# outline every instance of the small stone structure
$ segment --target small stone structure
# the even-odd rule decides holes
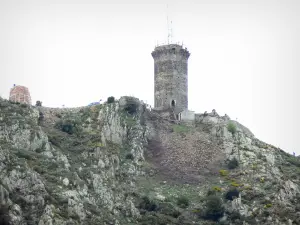
[[[178,120],[187,121],[194,122],[195,120],[195,112],[193,111],[187,110],[187,109],[179,113],[178,118]]]
[[[11,88],[10,93],[9,100],[12,101],[16,102],[23,103],[31,105],[31,97],[29,91],[27,87],[18,85],[13,85],[15,86]]]

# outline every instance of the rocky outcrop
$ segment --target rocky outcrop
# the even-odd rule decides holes
[[[59,138],[60,132],[54,126],[57,121],[66,117],[80,113],[81,108],[75,111],[59,110],[51,109],[26,107],[19,112],[4,109],[7,107],[18,107],[6,101],[2,101],[0,115],[2,122],[0,132],[1,147],[0,158],[1,197],[3,203],[8,204],[10,208],[10,219],[13,224],[26,224],[26,220],[36,224],[69,224],[70,220],[74,224],[89,224],[93,221],[97,221],[101,224],[119,223],[118,218],[123,218],[123,210],[128,217],[139,217],[139,213],[131,199],[124,194],[131,190],[125,187],[130,184],[134,189],[133,177],[139,173],[140,162],[144,160],[143,147],[146,140],[146,129],[140,124],[141,110],[137,111],[133,116],[127,115],[126,111],[119,108],[127,104],[116,103],[103,105],[94,111],[96,115],[94,122],[97,126],[95,130],[84,126],[85,121],[80,121],[83,128],[82,132],[90,133],[94,131],[98,134],[93,136],[98,142],[89,141],[90,147],[84,144],[80,147],[67,146],[74,143],[61,141],[55,144],[55,138]],[[43,126],[38,126],[39,111],[45,115],[45,120]],[[101,215],[101,210],[106,210],[107,214],[120,215],[109,218]],[[51,136],[50,141],[45,131],[56,131],[56,136]],[[125,154],[131,154],[132,160],[126,160]],[[82,152],[74,157],[72,150]],[[52,165],[52,171],[43,170]],[[140,103],[136,102],[136,107],[141,108]],[[13,116],[18,119],[13,120],[7,121]],[[83,113],[89,113],[90,109],[86,109]],[[81,138],[89,138],[88,134]],[[60,118],[55,118],[58,114]],[[126,145],[126,150],[122,145]],[[11,193],[15,196],[10,197]]]
[[[299,159],[257,139],[247,128],[226,116],[219,116],[215,109],[212,113],[197,114],[195,124],[185,124],[168,119],[158,111],[150,110],[135,97],[123,97],[114,103],[69,109],[58,109],[17,104],[0,99],[0,219],[5,218],[12,224],[64,225],[75,224],[117,224],[121,225],[138,224],[212,224],[213,216],[218,215],[217,219],[226,224],[299,224],[300,195]],[[214,205],[206,198],[215,195]]]

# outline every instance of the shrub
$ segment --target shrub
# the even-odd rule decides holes
[[[222,187],[214,186],[213,189],[214,190],[217,192],[221,192],[222,189],[220,188]]]
[[[79,133],[77,132],[81,131],[81,129],[79,125],[79,122],[77,120],[71,119],[67,119],[65,120],[61,120],[56,123],[56,128],[60,129],[60,130],[69,134]]]
[[[134,158],[133,154],[131,153],[127,153],[129,154],[126,154],[125,158],[131,160],[135,159]]]
[[[172,203],[164,202],[160,202],[159,205],[159,213],[170,216],[174,218],[178,218],[179,217],[181,213],[178,210]]]
[[[65,122],[67,123],[62,124],[61,129],[62,131],[68,133],[69,134],[73,134],[74,132],[74,125],[71,123]]]
[[[139,203],[139,208],[143,210],[150,211],[156,211],[158,210],[158,206],[154,201],[149,199],[149,197],[145,196],[141,199],[140,205]]]
[[[39,112],[39,116],[38,120],[39,124],[44,118],[44,114],[41,112]]]
[[[227,170],[220,170],[219,172],[221,176],[227,176],[229,174]]]
[[[114,103],[115,102],[115,98],[113,96],[110,96],[109,98],[108,96],[107,103],[111,104],[109,103]]]
[[[42,106],[42,102],[40,101],[36,101],[36,106]]]
[[[180,196],[177,200],[177,205],[183,208],[187,208],[188,207],[190,202],[189,203],[189,199],[185,196]]]
[[[237,183],[234,181],[230,183],[232,185],[230,186],[238,187],[242,185],[238,183]]]
[[[264,208],[268,208],[272,207],[272,204],[269,203],[269,204],[264,205]]]
[[[0,207],[0,224],[3,225],[8,225],[10,224],[9,217],[9,213],[8,206],[1,204]]]
[[[207,196],[216,195],[217,193],[218,192],[214,189],[209,189],[207,192]]]
[[[138,104],[134,103],[128,103],[124,108],[124,109],[128,114],[132,115],[137,113],[138,108]]]
[[[225,195],[225,197],[227,200],[231,200],[231,202],[234,198],[238,198],[239,196],[239,190],[235,188],[233,188],[229,190]]]
[[[239,163],[237,159],[235,158],[231,159],[228,163],[228,165],[227,165],[229,169],[234,169],[238,167],[239,165]]]
[[[213,195],[206,197],[205,208],[204,218],[207,219],[216,221],[223,216],[225,209],[222,202],[221,198],[217,196]]]
[[[231,221],[235,221],[236,223],[236,220],[240,220],[242,217],[240,213],[235,211],[234,211],[230,213],[229,216],[229,217]]]
[[[233,136],[235,134],[237,129],[235,124],[233,122],[229,122],[227,125],[227,127],[228,131],[232,133]]]

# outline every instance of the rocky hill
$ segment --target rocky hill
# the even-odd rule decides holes
[[[282,150],[258,140],[249,130],[237,122],[213,113],[198,116],[195,125],[176,123],[161,116],[158,112],[148,110],[146,106],[137,99],[130,97],[123,97],[117,101],[94,106],[69,109],[55,109],[44,107],[33,107],[0,99],[0,224],[27,225],[70,225],[75,224],[126,225],[143,224],[160,225],[175,224],[180,225],[199,224],[288,224],[300,224],[300,160]]]

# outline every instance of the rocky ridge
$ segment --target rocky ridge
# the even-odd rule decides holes
[[[176,124],[159,116],[156,112],[148,110],[139,100],[131,97],[122,97],[118,101],[94,106],[69,109],[54,109],[16,104],[0,98],[0,198],[1,202],[0,217],[4,224],[36,224],[40,225],[61,224],[195,224],[234,224],[300,224],[300,158],[294,157],[275,147],[259,140],[245,127],[226,116],[222,117],[215,113],[198,115],[194,125],[181,123]]]

